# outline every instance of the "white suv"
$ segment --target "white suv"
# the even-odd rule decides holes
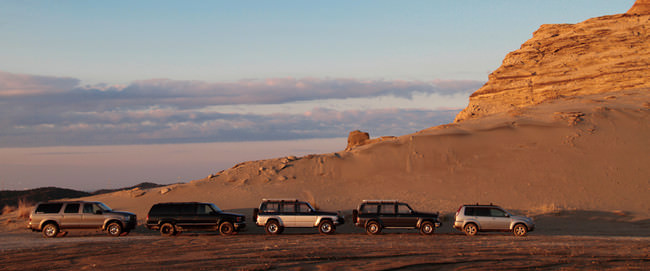
[[[309,228],[318,227],[319,232],[325,234],[334,234],[336,226],[344,223],[344,219],[336,213],[316,211],[308,202],[292,199],[263,199],[260,207],[255,209],[253,218],[257,226],[263,226],[268,234],[278,234],[282,233],[285,227],[298,227]]]
[[[462,205],[455,214],[454,228],[464,232],[470,236],[474,236],[480,231],[498,231],[513,232],[515,236],[524,236],[530,231],[534,231],[535,224],[532,218],[513,215],[498,206],[492,205]]]

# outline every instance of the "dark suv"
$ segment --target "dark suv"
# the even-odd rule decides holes
[[[187,202],[178,202],[174,203],[159,203],[152,206],[147,216],[146,223],[146,227],[153,230],[160,230],[161,234],[165,236],[171,236],[179,233],[185,230],[214,230],[218,231],[222,234],[233,234],[245,228],[245,216],[238,214],[222,212],[217,206],[211,203]]]
[[[353,210],[353,219],[355,226],[365,228],[366,232],[373,235],[381,233],[382,229],[396,228],[415,229],[419,229],[422,234],[428,235],[433,234],[436,227],[440,227],[441,223],[438,218],[438,213],[422,213],[413,210],[408,204],[394,200],[364,200],[356,210]]]

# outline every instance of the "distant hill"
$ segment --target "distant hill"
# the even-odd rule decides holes
[[[115,189],[104,189],[98,190],[92,193],[92,195],[96,195],[110,193],[119,191],[135,189],[135,188],[146,189],[161,187],[166,185],[155,184],[157,183],[146,182],[144,182],[130,187]]]
[[[46,187],[40,188],[18,191],[7,190],[5,191],[0,191],[0,206],[4,207],[6,205],[17,206],[19,200],[23,200],[27,202],[33,203],[64,198],[75,198],[89,196],[94,194],[86,192],[69,189],[53,187]]]
[[[17,191],[11,190],[0,191],[0,209],[6,205],[17,206],[20,199],[30,203],[35,203],[39,202],[67,198],[76,198],[109,193],[125,190],[130,190],[135,188],[146,189],[164,186],[159,184],[148,182],[144,182],[133,186],[116,189],[101,189],[91,193],[77,190],[54,187],[48,187]]]

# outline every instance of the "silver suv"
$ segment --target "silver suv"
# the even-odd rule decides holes
[[[307,202],[294,199],[263,199],[259,208],[254,209],[254,220],[257,226],[263,226],[268,234],[278,234],[282,233],[285,227],[297,227],[310,228],[317,227],[320,233],[325,234],[334,234],[336,226],[344,223],[344,219],[336,213],[317,211]]]
[[[136,215],[128,212],[121,212],[113,211],[103,203],[99,202],[73,201],[63,201],[59,202],[54,202],[38,203],[30,215],[27,227],[33,231],[42,231],[43,235],[48,238],[55,237],[63,230],[74,229],[98,229],[105,230],[110,236],[118,236],[129,233],[136,226],[137,222]]]
[[[462,205],[455,214],[454,228],[464,232],[470,236],[474,236],[480,231],[498,231],[513,232],[515,236],[525,236],[529,231],[533,231],[535,227],[533,219],[528,217],[512,215],[501,207],[493,205],[482,205],[476,204],[474,205]]]

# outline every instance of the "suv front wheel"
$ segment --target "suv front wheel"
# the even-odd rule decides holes
[[[425,235],[430,235],[434,233],[435,229],[435,227],[433,223],[428,221],[426,221],[422,223],[420,227],[420,232]]]
[[[219,230],[222,235],[226,235],[233,234],[234,232],[234,227],[232,223],[230,222],[224,222],[220,225]]]
[[[117,237],[121,235],[122,233],[122,227],[120,223],[116,222],[111,222],[107,227],[107,233],[111,236]]]
[[[513,229],[513,232],[515,236],[524,236],[527,234],[528,230],[526,226],[522,224],[516,224]]]
[[[335,227],[333,223],[329,220],[325,220],[321,222],[318,227],[319,227],[319,232],[322,234],[333,234],[335,231]]]

